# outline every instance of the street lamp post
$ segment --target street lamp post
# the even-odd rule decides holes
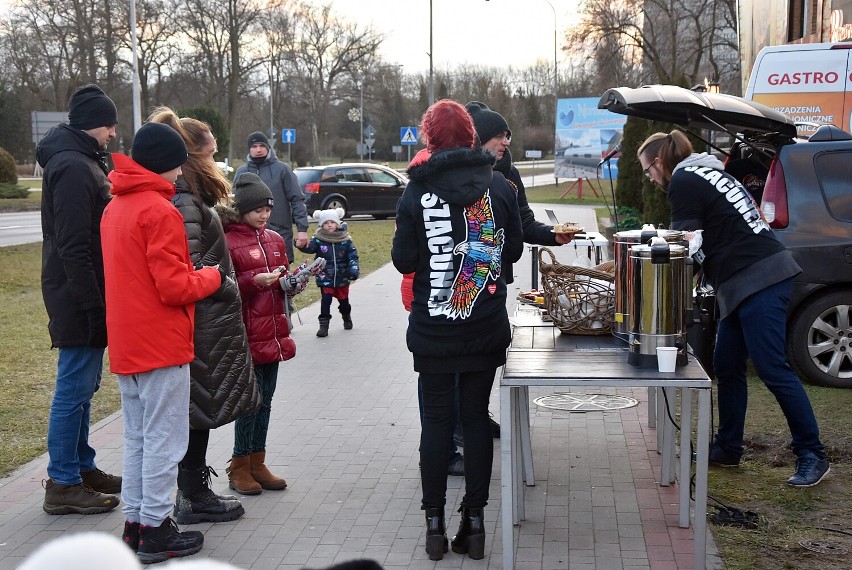
[[[132,97],[133,119],[133,132],[135,133],[141,126],[140,82],[138,64],[137,33],[136,8],[136,4],[135,0],[131,0],[130,5],[130,18],[131,40],[132,62]]]
[[[359,83],[360,89],[360,110],[359,114],[360,122],[360,144],[359,149],[360,161],[363,162],[364,140],[363,111],[363,80]]]

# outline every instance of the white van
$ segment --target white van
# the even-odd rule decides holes
[[[771,107],[791,117],[798,123],[832,124],[850,132],[852,109],[852,42],[838,43],[796,44],[764,47],[758,54],[751,73],[746,91],[745,98]],[[817,127],[810,128],[799,128],[801,134],[811,135]]]

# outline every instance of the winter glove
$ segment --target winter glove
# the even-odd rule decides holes
[[[95,307],[86,312],[88,323],[88,336],[87,345],[92,347],[103,348],[107,346],[106,312],[104,307]]]
[[[279,283],[283,291],[290,297],[294,296],[304,291],[307,286],[309,279],[309,275],[305,274],[301,276],[290,275],[279,278]]]
[[[312,263],[308,264],[307,260],[301,263],[294,272],[294,275],[299,275],[303,272],[306,272],[313,276],[319,275],[325,268],[327,262],[325,258],[317,257]]]

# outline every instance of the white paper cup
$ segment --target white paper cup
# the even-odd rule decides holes
[[[674,372],[676,367],[677,351],[679,350],[675,347],[658,347],[656,348],[658,364],[658,370],[661,372]]]

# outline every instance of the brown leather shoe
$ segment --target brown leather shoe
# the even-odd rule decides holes
[[[87,515],[107,512],[118,506],[120,501],[117,496],[98,492],[83,483],[72,485],[62,485],[55,483],[51,478],[44,482],[45,494],[43,509],[46,513],[54,515],[73,514],[71,513]]]
[[[251,458],[250,454],[245,456],[231,456],[230,465],[226,470],[229,480],[229,487],[241,494],[246,495],[253,495],[260,494],[263,489],[259,483],[252,477],[250,464]]]
[[[80,473],[83,483],[98,492],[106,494],[120,494],[122,481],[121,476],[112,475],[96,468],[93,470]]]
[[[250,454],[250,470],[252,478],[264,489],[269,490],[281,490],[286,489],[287,483],[285,479],[273,475],[268,469],[265,464],[265,451]]]

